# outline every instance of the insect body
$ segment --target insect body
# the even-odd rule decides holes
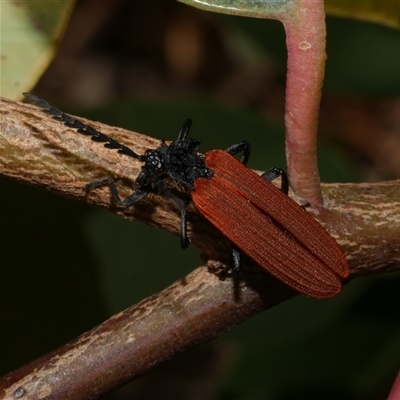
[[[326,230],[301,207],[287,196],[288,184],[286,175],[281,169],[273,168],[260,177],[245,166],[250,156],[250,145],[244,141],[229,147],[225,151],[213,150],[202,156],[197,153],[200,142],[187,137],[191,124],[191,120],[185,121],[176,141],[168,145],[164,142],[156,149],[147,150],[143,155],[139,155],[132,150],[55,108],[33,94],[24,94],[28,99],[54,118],[75,129],[82,134],[90,136],[92,140],[104,143],[105,147],[118,150],[118,152],[137,159],[143,163],[141,172],[135,181],[135,191],[123,200],[119,197],[114,180],[108,178],[86,184],[86,190],[107,185],[110,189],[113,200],[118,204],[129,207],[144,198],[151,190],[158,188],[174,201],[181,213],[181,247],[186,248],[189,242],[186,227],[186,210],[190,198],[199,211],[235,245],[268,272],[298,291],[311,297],[326,298],[333,296],[341,290],[342,280],[348,277],[349,271],[347,261],[339,246]],[[174,195],[164,181],[167,176],[187,186],[188,200],[182,201]],[[277,188],[268,181],[282,176],[282,191]],[[239,252],[234,250],[234,266],[237,270],[240,264]],[[238,160],[232,156],[243,151],[242,161]]]
[[[205,154],[205,166],[214,171],[213,178],[208,180],[200,178],[195,181],[195,188],[191,193],[191,198],[197,209],[240,249],[262,267],[285,283],[302,293],[313,297],[322,298],[331,297],[339,292],[342,285],[341,280],[348,276],[348,265],[340,248],[326,230],[301,207],[268,181],[247,168],[226,152],[219,150],[213,150]]]

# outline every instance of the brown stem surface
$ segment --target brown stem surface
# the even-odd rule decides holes
[[[93,399],[133,379],[155,365],[186,349],[217,337],[248,318],[293,296],[294,292],[262,271],[252,267],[251,273],[235,276],[223,276],[219,273],[220,261],[225,259],[229,243],[192,208],[189,217],[191,242],[200,248],[208,262],[171,286],[118,314],[73,341],[0,379],[0,399]],[[150,195],[133,207],[127,209],[112,207],[107,189],[95,190],[87,197],[82,189],[89,181],[112,175],[121,179],[120,191],[126,195],[132,192],[131,183],[140,171],[140,163],[103,147],[51,118],[34,106],[2,99],[0,106],[0,173],[24,182],[44,187],[63,195],[89,202],[116,212],[127,218],[136,219],[161,227],[175,233],[179,231],[179,216],[173,204],[157,195]],[[400,269],[400,180],[376,184],[337,184],[323,185],[326,209],[314,215],[335,238],[342,247],[350,264],[351,276],[386,272]],[[91,126],[131,147],[139,153],[158,145],[158,141],[135,133],[94,122],[87,121]]]

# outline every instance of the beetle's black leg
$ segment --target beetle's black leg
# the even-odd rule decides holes
[[[187,208],[190,202],[190,197],[188,197],[186,201],[182,203],[180,210],[181,212],[181,235],[180,233],[181,239],[181,247],[182,249],[186,249],[189,245],[190,241],[187,234]]]
[[[235,245],[232,242],[232,249],[230,262],[226,265],[225,266],[222,271],[223,274],[226,273],[231,270],[235,273],[240,273],[242,269],[241,266],[241,252],[239,248]]]
[[[95,188],[106,186],[108,186],[113,198],[113,192],[115,195],[115,201],[117,204],[121,204],[122,202],[117,192],[117,190],[114,181],[110,178],[105,178],[105,179],[93,181],[85,185],[84,189],[86,192],[90,191]]]
[[[106,178],[101,180],[93,181],[85,185],[85,191],[87,192],[95,188],[106,186],[108,186],[111,194],[112,199],[115,203],[119,205],[123,205],[123,201],[120,197],[118,193],[117,188],[113,179],[109,178]]]
[[[186,249],[188,247],[189,243],[189,241],[187,235],[187,224],[186,213],[187,209],[186,207],[182,207],[181,212],[181,231],[180,235],[181,239],[181,247],[182,249]]]
[[[232,267],[231,267],[235,273],[237,273],[241,271],[241,253],[239,249],[234,245],[233,245],[231,257],[232,257],[231,263],[232,261]]]
[[[263,174],[260,176],[262,177],[268,181],[271,182],[275,179],[279,177],[281,177],[281,190],[284,194],[288,195],[289,189],[289,183],[287,175],[283,170],[277,167],[272,167]],[[271,221],[289,236],[293,239],[293,235],[281,225],[276,221],[269,217],[268,217]]]
[[[288,194],[289,188],[289,184],[287,174],[281,168],[273,167],[268,170],[261,176],[270,182],[279,177],[281,177],[281,190],[286,194]],[[242,141],[232,145],[225,149],[226,152],[232,155],[239,154],[237,153],[243,152],[243,155],[241,161],[242,164],[246,165],[249,159],[251,151],[251,145],[246,141]]]
[[[287,195],[289,191],[289,184],[287,174],[281,169],[277,167],[272,167],[263,174],[260,176],[262,177],[268,181],[271,182],[275,179],[279,177],[281,177],[281,191]]]
[[[158,183],[158,189],[164,193],[165,197],[172,199],[180,212],[181,216],[181,226],[180,228],[181,246],[182,249],[186,249],[189,245],[190,241],[187,234],[187,208],[191,200],[189,195],[185,201],[183,201],[177,197],[173,194],[168,186],[167,187],[161,179]]]
[[[123,206],[128,207],[132,206],[132,205],[141,200],[150,193],[150,188],[145,188],[147,189],[142,189],[135,192],[130,195],[123,200],[122,203]],[[113,195],[112,193],[112,196],[114,199]]]
[[[181,240],[181,248],[185,249],[189,246],[190,241],[187,234],[187,208],[190,202],[190,196],[185,201],[181,201],[180,199],[171,193],[168,187],[164,186],[163,188],[165,195],[173,200],[177,208],[180,210],[181,218],[180,234]]]
[[[249,159],[251,151],[251,147],[249,143],[246,141],[242,141],[240,142],[232,145],[225,149],[226,152],[232,155],[235,155],[243,151],[243,155],[240,161],[242,164],[246,165]]]
[[[113,179],[109,178],[105,179],[91,182],[85,185],[85,191],[89,191],[95,188],[104,186],[108,186],[111,194],[112,200],[117,204],[121,206],[127,207],[131,206],[142,199],[150,192],[150,188],[137,191],[127,197],[122,201],[119,195],[117,188]]]
[[[181,216],[181,224],[180,231],[181,243],[181,247],[182,249],[186,249],[189,245],[190,241],[187,234],[187,208],[189,204],[190,200],[189,196],[185,202],[183,202],[178,198],[168,191],[168,193],[167,191],[168,197],[172,198],[180,212]]]

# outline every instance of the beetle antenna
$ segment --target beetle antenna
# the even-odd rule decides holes
[[[111,149],[116,149],[120,153],[143,161],[143,157],[135,152],[131,149],[89,126],[54,107],[45,101],[33,94],[29,93],[23,93],[24,96],[33,104],[43,109],[44,112],[52,116],[53,119],[63,122],[68,127],[76,129],[78,133],[88,136],[90,136],[92,141],[97,142],[104,143],[104,147]]]

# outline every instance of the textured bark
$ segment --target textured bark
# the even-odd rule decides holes
[[[157,364],[190,347],[218,336],[252,316],[295,295],[293,291],[253,266],[250,273],[239,276],[220,276],[220,261],[225,260],[229,243],[202,217],[191,208],[189,231],[192,243],[200,248],[207,263],[164,290],[118,314],[68,344],[17,370],[0,379],[0,399],[93,399],[127,382]],[[13,179],[47,188],[60,194],[106,208],[127,218],[140,220],[166,229],[176,234],[179,230],[179,215],[173,203],[157,195],[150,195],[133,207],[126,209],[112,206],[108,189],[97,189],[86,196],[83,187],[92,180],[112,176],[121,178],[120,191],[124,196],[132,192],[132,182],[139,173],[140,163],[94,142],[46,115],[34,106],[2,99],[0,106],[0,173]],[[326,208],[322,211],[309,210],[340,244],[349,262],[352,278],[358,275],[379,273],[400,269],[400,180],[375,184],[338,184],[322,185]],[[98,130],[124,143],[140,153],[159,144],[156,140],[125,130],[83,120]]]

